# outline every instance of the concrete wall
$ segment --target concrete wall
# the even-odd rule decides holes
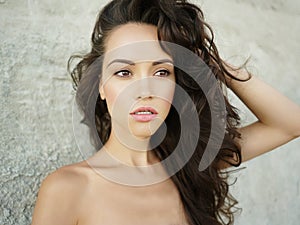
[[[89,47],[89,39],[98,9],[107,1],[35,0],[20,1],[12,0],[0,0],[0,129],[0,224],[8,225],[19,224],[30,224],[32,213],[40,183],[50,172],[64,165],[83,160],[76,146],[72,128],[72,104],[74,95],[69,77],[66,70],[66,63],[70,55],[77,52],[85,52]],[[300,31],[300,13],[299,1],[293,0],[262,1],[256,0],[200,0],[196,2],[204,9],[207,19],[214,29],[217,36],[217,42],[223,57],[232,62],[242,62],[248,55],[252,57],[251,68],[259,77],[272,85],[294,101],[300,103],[299,49]],[[300,162],[300,140],[298,139],[262,156],[245,163],[246,168],[235,175],[239,179],[231,191],[240,202],[239,206],[243,208],[241,215],[237,216],[237,224],[248,225],[252,224],[279,225],[284,224],[297,225],[300,219]],[[247,123],[255,119],[238,100],[232,96],[232,100],[241,110],[242,119]]]

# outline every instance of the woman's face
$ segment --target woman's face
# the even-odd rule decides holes
[[[168,115],[172,102],[176,84],[172,58],[162,50],[158,42],[157,35],[157,28],[153,25],[129,23],[120,26],[112,31],[105,43],[105,53],[99,90],[101,98],[106,100],[107,106],[112,119],[112,131],[119,131],[129,133],[135,136],[143,139],[151,136],[159,127]]]

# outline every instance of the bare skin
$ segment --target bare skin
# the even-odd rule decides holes
[[[31,225],[47,224],[68,225],[112,225],[116,224],[129,225],[147,224],[168,225],[180,225],[187,224],[183,215],[178,191],[170,179],[154,185],[139,187],[126,186],[114,183],[103,178],[90,167],[87,161],[63,167],[48,176],[43,182],[40,189]],[[300,136],[300,107],[259,79],[254,76],[248,82],[241,82],[228,79],[231,89],[245,104],[253,113],[257,117],[257,121],[247,126],[239,128],[241,139],[237,140],[241,148],[243,162],[270,151]],[[107,43],[107,47],[115,48],[124,43],[141,40],[152,40],[156,38],[156,30],[154,26],[146,25],[130,25],[126,24],[122,34],[116,35]],[[137,153],[124,146],[111,136],[107,146],[109,151],[117,158],[125,163],[134,165],[149,165],[156,161],[155,157],[146,151]],[[129,67],[134,73],[145,74],[153,69],[148,63]],[[113,89],[100,87],[101,98],[107,98],[109,105],[114,102],[114,93],[109,93]],[[168,109],[168,104],[157,101],[156,105],[166,116]],[[140,133],[140,126],[132,124],[134,134],[150,135],[146,133]],[[241,71],[232,71],[236,77],[244,78],[248,75]],[[97,153],[93,158],[97,161]],[[122,25],[118,31],[122,32]],[[226,165],[219,165],[225,168]]]
[[[31,225],[43,224],[82,225],[104,224],[114,225],[112,224],[135,225],[142,224],[181,225],[186,224],[182,209],[178,190],[170,179],[156,184],[140,187],[122,185],[107,180],[95,172],[94,168],[101,168],[100,156],[102,149],[88,160],[94,162],[92,167],[85,161],[60,168],[45,179],[41,185]],[[160,161],[151,152],[146,150],[153,130],[149,129],[149,123],[135,122],[129,115],[130,130],[126,130],[127,122],[117,116],[130,113],[117,108],[115,115],[113,109],[117,95],[128,95],[120,90],[127,86],[131,89],[130,85],[132,80],[136,81],[149,76],[165,75],[164,69],[170,72],[169,76],[159,77],[161,83],[164,79],[174,83],[162,88],[168,90],[167,95],[161,98],[146,96],[149,92],[147,85],[143,86],[144,93],[136,93],[137,104],[131,110],[141,106],[148,105],[156,108],[161,122],[165,119],[171,106],[170,102],[163,100],[171,98],[168,95],[173,95],[175,78],[173,67],[170,63],[161,63],[154,65],[151,60],[134,65],[128,65],[124,63],[118,63],[111,68],[104,64],[103,78],[108,77],[99,88],[101,98],[106,100],[109,110],[113,118],[111,135],[105,146],[107,151],[117,159],[127,165],[136,166],[146,166]],[[140,25],[130,24],[121,27],[114,31],[106,44],[107,51],[117,48],[125,44],[148,40],[157,40],[156,27],[149,25]],[[140,148],[146,149],[142,151],[135,151],[123,143],[116,137],[115,132],[119,128],[118,132],[129,133],[141,140]],[[131,80],[119,78],[119,76],[105,76],[113,73],[117,70],[124,70],[129,69],[134,76]],[[159,60],[170,57],[157,45],[151,49],[154,55],[159,55]],[[107,64],[114,60],[109,58]],[[126,100],[121,104],[128,105]],[[159,123],[153,126],[158,127]]]
[[[63,167],[48,176],[43,182],[39,192],[38,200],[36,204],[32,225],[38,224],[42,221],[43,225],[58,224],[71,225],[122,224],[127,225],[140,224],[151,225],[155,224],[162,225],[180,225],[187,224],[182,210],[178,191],[173,183],[170,179],[158,184],[142,187],[133,187],[116,184],[105,179],[97,173],[84,161],[76,164]]]

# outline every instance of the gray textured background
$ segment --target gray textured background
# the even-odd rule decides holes
[[[89,47],[89,39],[98,10],[106,1],[36,0],[0,0],[0,120],[0,172],[1,176],[0,201],[0,224],[10,225],[17,224],[30,224],[32,213],[40,183],[50,172],[64,165],[83,160],[74,140],[72,128],[72,109],[73,93],[70,79],[66,71],[66,63],[70,55],[77,52],[85,52]],[[238,63],[251,56],[250,66],[254,73],[299,104],[300,102],[299,49],[300,31],[300,1],[294,0],[260,0],[201,0],[195,2],[202,6],[207,19],[214,29],[222,56],[233,63]],[[231,191],[240,202],[239,206],[244,210],[237,217],[236,224],[291,225],[299,224],[300,218],[300,148],[300,140],[297,139],[269,153],[245,163],[247,168],[235,174],[239,179]],[[231,94],[231,99],[241,110],[242,117],[246,123],[254,120],[253,115]]]

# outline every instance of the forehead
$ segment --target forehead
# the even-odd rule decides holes
[[[111,32],[106,41],[105,46],[105,53],[104,64],[111,60],[118,58],[130,59],[135,62],[138,61],[153,61],[159,59],[172,59],[166,52],[164,52],[159,43],[157,35],[157,30],[156,26],[147,24],[127,23],[129,24],[122,25],[116,28]]]

